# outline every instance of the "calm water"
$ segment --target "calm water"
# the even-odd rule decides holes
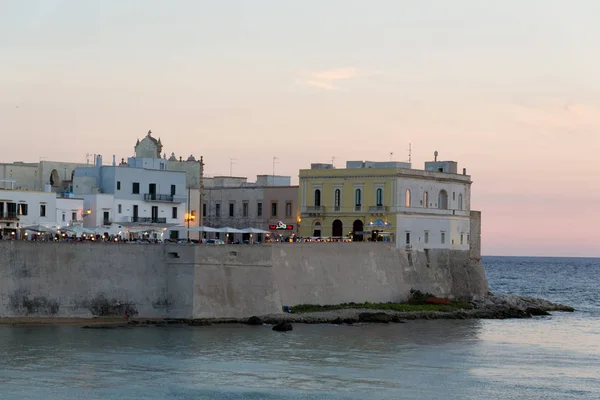
[[[0,399],[33,399],[37,400],[72,399],[349,399],[356,398],[385,399],[600,399],[600,259],[581,259],[484,257],[492,291],[538,296],[575,306],[580,311],[527,320],[489,321],[418,321],[392,325],[338,326],[297,325],[292,333],[278,334],[265,327],[229,326],[170,328],[144,328],[128,330],[85,330],[74,327],[18,327],[0,326]]]

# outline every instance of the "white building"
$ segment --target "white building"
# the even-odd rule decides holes
[[[430,248],[442,248],[464,250],[468,250],[470,241],[470,213],[471,179],[463,169],[463,174],[457,174],[457,163],[452,161],[438,162],[436,153],[436,162],[425,162],[425,170],[399,170],[395,189],[396,234],[398,247],[406,246],[418,250]]]
[[[21,228],[34,225],[40,225],[51,228],[80,224],[83,218],[83,204],[84,202],[82,198],[67,198],[57,197],[56,193],[49,191],[45,192],[2,189],[0,191],[0,231],[4,237],[15,233]]]
[[[161,170],[159,159],[157,160],[159,168],[155,169],[154,162],[143,167],[135,167],[140,164],[140,159],[130,158],[128,163],[122,163],[117,166],[113,157],[113,165],[108,166],[102,165],[102,157],[98,154],[94,168],[79,168],[75,170],[73,190],[75,194],[84,198],[85,215],[84,227],[111,226],[118,230],[137,230],[144,229],[157,231],[175,226],[183,226],[187,207],[186,172]],[[171,232],[171,237],[177,237],[180,233],[175,230]]]

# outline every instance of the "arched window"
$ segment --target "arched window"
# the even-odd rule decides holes
[[[407,207],[411,207],[411,191],[410,189],[406,189],[405,196],[405,206]]]
[[[314,193],[314,206],[319,207],[321,206],[321,193],[320,189],[316,189]]]
[[[428,208],[428,192],[425,191],[423,195],[423,206],[424,208]]]
[[[341,205],[341,191],[340,189],[336,189],[334,193],[334,206],[336,211],[340,211]]]
[[[438,208],[441,209],[448,209],[448,195],[446,191],[445,190],[441,190],[439,193],[438,198]]]
[[[360,207],[362,204],[362,193],[361,189],[356,189],[355,192],[355,205],[356,207]]]
[[[376,191],[376,206],[380,207],[383,206],[383,189],[379,188]]]
[[[459,210],[463,210],[463,198],[462,194],[459,194],[458,201],[458,208]]]

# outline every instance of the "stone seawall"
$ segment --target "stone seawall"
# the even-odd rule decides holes
[[[412,288],[444,297],[467,299],[483,298],[488,289],[483,268],[468,251],[432,250],[426,252],[407,252],[382,243],[286,243],[261,246],[207,246],[80,243],[52,243],[5,241],[0,243],[0,317],[82,317],[127,315],[148,318],[198,318],[243,317],[281,312],[282,305],[404,301]]]

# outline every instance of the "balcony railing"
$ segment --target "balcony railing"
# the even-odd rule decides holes
[[[0,213],[0,220],[9,221],[13,221],[19,220],[19,217],[17,213],[9,212],[3,212],[5,213]]]
[[[302,207],[302,211],[301,212],[305,214],[320,214],[325,212],[325,207],[321,206],[304,206],[306,207]]]
[[[130,222],[139,223],[161,224],[167,223],[166,222],[166,218],[164,217],[155,218],[149,217],[131,217]]]
[[[354,211],[357,212],[361,212],[362,210],[362,205],[355,205],[354,207]]]
[[[370,206],[369,208],[369,212],[372,213],[387,213],[388,211],[388,207],[386,206]]]
[[[181,198],[177,196],[169,194],[168,194],[147,193],[143,195],[145,201],[168,202],[175,202],[179,203],[183,201]]]

